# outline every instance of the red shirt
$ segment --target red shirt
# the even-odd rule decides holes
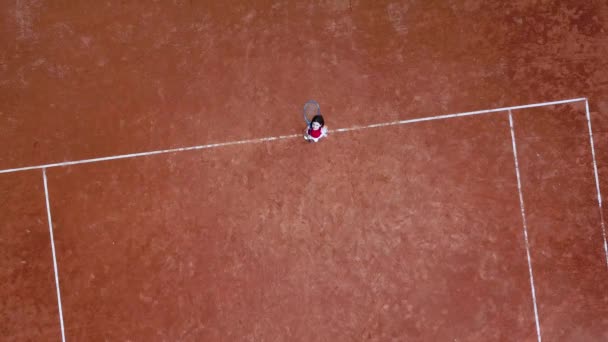
[[[317,130],[313,130],[312,128],[309,128],[308,133],[310,136],[316,139],[320,137],[322,134],[322,127]]]

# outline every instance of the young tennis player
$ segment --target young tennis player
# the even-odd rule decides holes
[[[304,136],[304,139],[310,142],[318,142],[322,138],[327,136],[327,128],[325,127],[324,120],[322,115],[315,115],[312,119],[310,123],[306,128]]]

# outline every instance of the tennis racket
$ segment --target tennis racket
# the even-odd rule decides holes
[[[312,118],[316,115],[321,115],[320,107],[318,103],[314,100],[310,100],[305,103],[305,104],[303,108],[303,115],[304,119],[308,126],[310,126]]]

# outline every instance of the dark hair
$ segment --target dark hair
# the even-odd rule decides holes
[[[324,120],[322,115],[315,115],[312,119],[310,125],[312,128],[312,123],[316,122],[320,124],[322,128],[324,125]]]

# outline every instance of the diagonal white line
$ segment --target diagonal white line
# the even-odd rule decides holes
[[[487,114],[512,110],[538,107],[583,101],[587,100],[584,98],[578,98],[574,99],[555,101],[508,107],[484,110],[466,112],[441,115],[436,116],[412,119],[395,121],[391,122],[373,124],[364,126],[356,126],[348,128],[335,129],[331,131],[332,133],[337,132],[344,132],[364,129],[389,126],[396,125],[400,125],[421,122],[445,119],[461,117]]]
[[[541,342],[541,335],[535,288],[532,265],[528,235],[527,221],[526,219],[524,201],[521,183],[521,179],[520,175],[516,143],[511,109],[509,111],[509,119],[515,167],[519,197],[523,226],[524,239],[525,243],[528,266],[531,290],[532,295],[535,319],[538,342]]]
[[[288,139],[302,136],[299,134],[293,134],[291,135],[287,135],[244,140],[210,144],[187,147],[168,149],[137,153],[118,155],[113,156],[96,158],[48,164],[26,167],[2,170],[0,170],[0,174],[38,169],[43,169],[57,167],[61,167],[73,165],[90,163],[114,160],[131,158],[179,152],[205,149],[229,146],[234,145],[249,144],[270,141]]]
[[[278,136],[227,142],[169,149],[127,154],[96,158],[32,166],[15,168],[0,170],[0,174],[47,168],[60,167],[81,164],[114,160],[139,157],[162,154],[222,147],[236,145],[257,143],[295,138],[300,136],[300,134],[291,134]],[[364,126],[356,126],[348,128],[342,128],[331,130],[330,133],[338,133],[380,127],[409,124],[419,122],[485,114],[528,108],[562,104],[582,101],[586,101],[586,98],[576,98],[563,100],[500,108],[435,116],[406,120],[372,124]]]
[[[56,294],[57,298],[59,315],[62,338],[62,342],[66,342],[65,335],[63,316],[62,305],[59,282],[59,278],[57,262],[54,239],[53,231],[52,218],[51,214],[50,205],[49,195],[47,182],[46,169],[43,168],[43,177],[47,215],[50,237],[52,254],[53,260],[54,272],[56,287]]]
[[[608,247],[604,216],[603,212],[602,203],[598,170],[596,160],[595,149],[590,114],[588,101],[586,99],[585,103],[586,107],[586,114],[588,126],[589,134],[593,163],[594,174],[596,187],[597,197],[599,209],[601,229],[602,230],[604,250],[605,251],[606,263],[608,268]]]

